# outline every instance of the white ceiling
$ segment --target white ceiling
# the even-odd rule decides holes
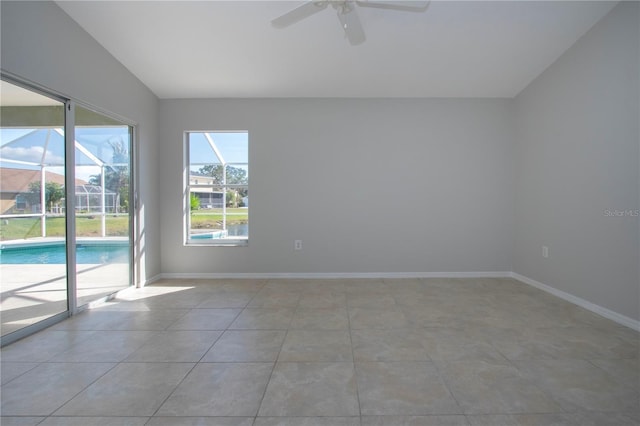
[[[615,6],[615,2],[577,1],[499,1],[434,1],[425,12],[418,13],[363,7],[356,8],[368,39],[362,45],[352,46],[345,39],[334,10],[330,7],[285,29],[275,29],[269,21],[303,3],[296,1],[59,1],[58,5],[160,98],[279,97],[514,97]]]

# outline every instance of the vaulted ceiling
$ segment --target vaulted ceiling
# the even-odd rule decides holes
[[[615,2],[579,1],[433,1],[424,12],[411,12],[368,7],[356,7],[367,39],[357,47],[348,43],[333,8],[329,7],[284,29],[273,28],[271,20],[302,4],[297,1],[59,1],[58,5],[160,98],[311,97],[514,97],[615,6]]]

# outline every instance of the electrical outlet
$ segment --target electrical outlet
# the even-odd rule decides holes
[[[543,258],[548,258],[549,256],[549,248],[546,246],[542,246],[542,254]]]
[[[294,240],[294,250],[302,250],[302,240]]]

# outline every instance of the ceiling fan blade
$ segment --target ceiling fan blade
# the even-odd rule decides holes
[[[430,0],[356,0],[356,3],[360,6],[399,10],[419,12],[425,11],[428,7],[430,3]]]
[[[363,43],[366,39],[364,31],[359,18],[356,12],[355,8],[351,8],[351,9],[343,12],[339,12],[338,15],[341,25],[351,45],[357,45]]]
[[[328,1],[323,1],[311,0],[313,1],[308,1],[275,19],[271,21],[272,25],[277,28],[283,28],[293,24],[322,10],[328,6]]]

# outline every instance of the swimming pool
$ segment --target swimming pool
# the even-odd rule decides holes
[[[66,251],[64,243],[46,244],[35,244],[24,244],[12,246],[4,245],[0,249],[0,264],[66,264]],[[95,242],[88,243],[82,243],[78,242],[76,246],[76,263],[83,264],[129,263],[129,246],[127,242],[109,243],[108,244]]]

